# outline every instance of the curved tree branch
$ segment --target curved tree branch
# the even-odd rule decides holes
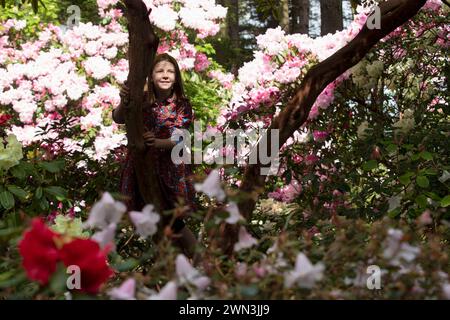
[[[425,4],[426,0],[389,0],[380,4],[381,14],[381,29],[369,29],[366,24],[351,42],[324,61],[311,68],[300,85],[296,93],[278,117],[274,119],[269,129],[280,129],[280,146],[282,146],[295,131],[304,124],[314,103],[321,92],[333,81],[350,68],[355,65],[382,39],[418,13],[421,7]],[[266,177],[260,174],[261,163],[248,165],[245,171],[240,190],[249,195],[239,202],[239,210],[246,220],[250,221],[259,195],[264,189]],[[228,232],[224,235],[223,249],[229,253],[231,249],[230,244],[237,240],[237,228],[228,227]]]

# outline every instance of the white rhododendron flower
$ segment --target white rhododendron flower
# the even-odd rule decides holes
[[[234,251],[239,251],[243,249],[249,248],[257,244],[259,242],[249,234],[245,228],[246,227],[241,226],[239,230],[238,238],[238,242],[234,244]]]
[[[84,63],[85,68],[88,74],[89,74],[95,79],[100,80],[108,76],[111,72],[111,65],[109,61],[104,59],[104,58],[97,56],[93,56],[95,57],[89,57]]]
[[[105,192],[102,197],[101,200],[94,204],[90,212],[88,220],[85,222],[85,226],[93,228],[96,227],[102,229],[104,229],[113,223],[118,223],[121,219],[123,215],[126,211],[126,205],[119,201],[115,201],[109,193]]]
[[[390,228],[388,232],[384,245],[383,257],[389,260],[389,263],[394,266],[404,266],[414,261],[416,257],[420,254],[420,248],[411,245],[403,241],[403,237],[404,235],[402,231],[398,229],[394,229]]]
[[[177,285],[175,281],[170,281],[163,287],[159,293],[152,295],[147,299],[149,300],[177,300]]]
[[[154,7],[150,15],[150,21],[154,23],[157,27],[165,31],[170,31],[174,29],[175,29],[177,18],[178,20],[178,13],[173,10],[169,5],[164,5],[160,6]]]
[[[230,224],[235,224],[241,220],[245,220],[244,219],[240,213],[239,210],[237,203],[230,201],[227,205],[225,209],[231,215],[224,221]]]
[[[108,295],[113,299],[118,300],[136,300],[135,296],[135,292],[136,282],[133,278],[131,278],[125,281],[124,281],[120,287],[116,287],[108,291]]]
[[[358,126],[357,131],[357,135],[359,139],[364,139],[368,136],[368,132],[365,130],[369,129],[369,125],[367,121],[364,121]]]
[[[205,194],[211,198],[212,197],[216,197],[218,201],[222,201],[225,199],[226,195],[224,191],[221,186],[220,177],[219,171],[215,169],[211,171],[207,178],[205,179],[203,183],[196,183],[195,186],[196,191],[205,193]]]
[[[316,282],[321,280],[323,276],[323,272],[325,268],[323,263],[318,263],[313,265],[307,257],[302,253],[297,254],[295,269],[285,274],[285,287],[289,288],[296,284],[302,288],[312,288]]]
[[[102,230],[95,233],[91,238],[99,244],[101,248],[106,248],[104,247],[110,246],[110,249],[114,251],[115,249],[115,234],[117,226],[116,223],[111,223],[109,226]]]
[[[136,227],[136,231],[141,237],[146,238],[153,235],[157,232],[157,224],[160,219],[160,215],[154,211],[154,206],[148,203],[142,210],[142,212],[133,211],[129,212],[130,219],[135,226]]]
[[[210,284],[210,280],[207,276],[202,276],[199,271],[192,266],[189,262],[187,258],[183,254],[179,254],[176,259],[176,270],[177,276],[181,284],[189,283],[194,285],[200,290],[204,290]]]

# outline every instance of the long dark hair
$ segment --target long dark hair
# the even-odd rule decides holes
[[[177,62],[173,57],[166,53],[164,53],[156,56],[151,67],[149,76],[148,77],[147,82],[149,90],[148,95],[150,104],[153,105],[156,99],[155,94],[155,88],[152,79],[153,70],[158,63],[164,61],[170,62],[175,68],[175,82],[173,88],[173,90],[176,96],[176,103],[188,100],[185,95],[184,90],[180,69]]]

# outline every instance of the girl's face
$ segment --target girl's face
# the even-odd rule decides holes
[[[162,92],[166,91],[171,90],[175,82],[176,77],[175,68],[171,62],[167,61],[161,61],[156,64],[152,73],[152,78],[156,91]]]

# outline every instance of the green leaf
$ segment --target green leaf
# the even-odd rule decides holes
[[[406,144],[402,145],[403,148],[407,150],[410,150],[414,148],[415,147],[411,144]]]
[[[389,144],[386,148],[387,152],[390,154],[395,153],[397,150],[397,146],[393,144]]]
[[[40,199],[42,196],[42,191],[43,193],[42,187],[38,187],[35,192],[35,197],[36,199]]]
[[[16,178],[20,180],[24,179],[26,176],[26,172],[24,168],[20,164],[10,169],[11,174]]]
[[[429,152],[427,151],[423,151],[420,153],[420,157],[425,160],[431,160],[433,159],[433,155]]]
[[[3,281],[0,281],[0,289],[11,288],[18,286],[18,285],[27,281],[27,278],[25,272],[20,272],[19,274],[12,278],[9,278]]]
[[[7,187],[9,191],[18,197],[19,199],[24,200],[25,200],[28,195],[28,192],[27,192],[21,188],[17,186],[13,185],[8,185]]]
[[[15,201],[13,195],[8,191],[4,190],[4,191],[0,193],[0,204],[7,210],[13,208],[15,204]]]
[[[441,201],[441,206],[444,207],[448,207],[450,204],[450,195],[448,195],[444,197]]]
[[[427,205],[427,197],[425,195],[421,194],[422,195],[417,196],[415,200],[415,202],[420,206],[418,207],[425,208]]]
[[[286,185],[289,185],[291,183],[292,179],[292,171],[289,170],[285,173]]]
[[[439,202],[440,200],[441,202],[441,198],[436,194],[432,192],[425,192],[424,194],[428,197],[435,201]]]
[[[68,192],[64,188],[57,186],[51,186],[43,189],[45,193],[46,193],[52,196],[56,197],[57,200],[61,201],[66,199],[67,197]]]
[[[400,215],[401,211],[400,208],[397,208],[393,210],[389,212],[388,211],[388,216],[393,219]]]
[[[417,153],[411,156],[411,160],[414,161],[418,160],[420,157],[420,153]]]
[[[429,186],[429,181],[427,177],[423,176],[418,176],[416,179],[416,181],[417,185],[421,187],[422,188],[428,188]]]
[[[0,229],[0,239],[3,241],[11,238],[20,234],[24,230],[21,228],[10,228],[6,229]]]
[[[403,175],[399,177],[399,181],[404,185],[406,185],[410,183],[410,178],[415,174],[412,172],[408,172]]]
[[[122,272],[127,272],[131,271],[136,268],[139,264],[139,261],[133,258],[131,258],[113,265],[115,266],[114,267],[117,271]]]
[[[41,210],[44,210],[42,211],[47,212],[49,208],[49,204],[48,200],[44,197],[43,197],[39,199],[39,203],[38,203]]]
[[[376,168],[377,168],[378,164],[376,160],[370,160],[366,162],[365,162],[362,167],[364,171],[370,171]]]
[[[52,173],[56,173],[60,171],[64,168],[65,164],[64,160],[54,160],[56,161],[48,162],[42,162],[38,165],[47,171],[48,171]]]
[[[427,168],[423,170],[420,173],[424,175],[436,175],[438,174],[437,170],[431,168]]]

